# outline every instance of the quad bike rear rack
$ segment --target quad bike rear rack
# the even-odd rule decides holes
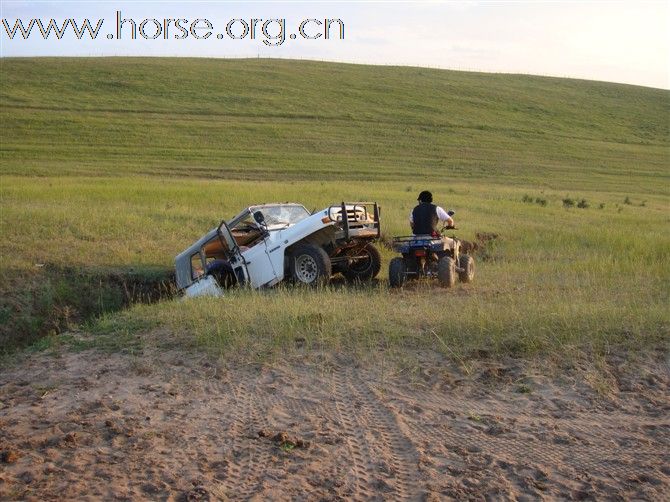
[[[425,235],[417,235],[393,237],[392,242],[392,246],[395,251],[403,253],[408,252],[411,247],[429,247],[435,251],[443,250],[444,242],[441,238],[437,238],[427,234]],[[437,249],[438,246],[441,249]]]

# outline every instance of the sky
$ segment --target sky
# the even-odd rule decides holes
[[[319,2],[198,2],[192,1],[34,2],[0,0],[0,56],[159,56],[202,57],[281,57],[371,64],[420,66],[489,72],[520,73],[601,80],[670,89],[670,1],[545,1]],[[88,18],[94,27],[102,20],[97,38],[77,38],[69,25],[60,40],[53,31],[46,41],[35,24],[27,40],[17,30],[12,40],[8,34],[20,19],[26,29],[32,19],[41,19],[45,29],[52,17],[60,27],[71,18],[80,25]],[[338,19],[342,22],[331,22],[329,39],[325,38],[325,19]],[[127,21],[118,33],[117,11]],[[309,39],[303,37],[298,29],[304,21],[303,32]],[[184,30],[174,27],[177,18]],[[254,31],[251,19],[258,19]],[[136,39],[132,39],[133,22]]]

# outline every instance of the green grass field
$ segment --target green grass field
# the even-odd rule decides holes
[[[69,339],[66,333],[86,318],[95,343],[128,345],[128,339],[202,346],[225,355],[263,359],[306,348],[351,351],[363,355],[380,350],[403,354],[408,348],[433,348],[460,359],[483,353],[515,355],[606,351],[617,345],[633,349],[668,345],[670,290],[670,92],[624,85],[552,78],[293,61],[117,58],[83,59],[4,59],[0,59],[1,256],[0,321],[4,353],[50,333],[46,345]],[[457,211],[458,236],[472,240],[477,232],[494,232],[500,236],[479,258],[475,283],[448,291],[427,284],[390,292],[384,271],[371,287],[336,286],[318,293],[285,287],[263,292],[237,291],[220,300],[167,300],[118,312],[129,301],[151,295],[152,284],[168,279],[174,256],[208,229],[246,205],[267,201],[298,201],[313,209],[343,200],[377,200],[382,205],[385,236],[408,233],[407,216],[422,189],[432,189],[438,203]],[[586,200],[588,208],[564,208],[565,199]],[[384,266],[394,254],[384,248]]]

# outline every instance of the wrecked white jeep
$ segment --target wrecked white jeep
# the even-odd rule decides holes
[[[344,202],[311,214],[303,205],[293,203],[256,205],[245,209],[231,220],[222,222],[175,258],[177,288],[187,296],[222,295],[224,289],[237,285],[245,285],[253,288],[270,287],[286,279],[308,285],[327,284],[333,275],[340,273],[350,280],[366,281],[375,277],[381,269],[381,257],[373,242],[380,237],[380,209],[377,204],[364,202],[348,203]]]

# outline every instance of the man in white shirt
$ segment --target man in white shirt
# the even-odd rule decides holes
[[[433,197],[431,192],[427,191],[422,191],[419,195],[418,199],[419,203],[413,210],[410,215],[410,224],[415,235],[431,235],[439,238],[438,225],[440,221],[445,223],[449,227],[454,227],[454,222],[450,214],[441,207],[432,204]]]

